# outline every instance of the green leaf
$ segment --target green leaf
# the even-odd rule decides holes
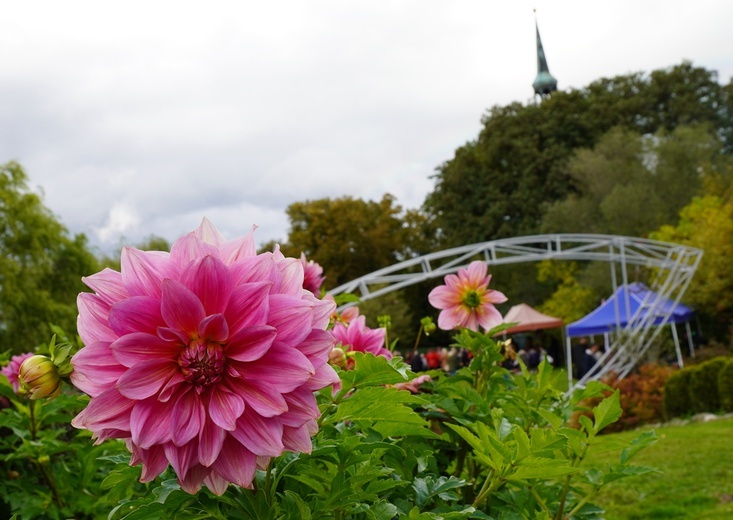
[[[340,373],[344,387],[349,388],[353,387],[360,388],[400,383],[409,381],[409,366],[403,363],[400,357],[389,360],[382,356],[375,356],[370,353],[353,352],[352,358],[355,364],[353,370],[343,371]]]
[[[623,411],[620,405],[619,396],[621,392],[617,389],[612,395],[606,398],[593,409],[593,411],[595,422],[595,433],[599,432],[606,426],[618,420],[621,416]]]
[[[641,450],[657,442],[658,438],[653,430],[644,432],[632,440],[630,446],[622,450],[620,457],[620,462],[625,465],[633,456]]]
[[[368,421],[374,424],[374,430],[402,435],[413,434],[422,435],[426,433],[418,430],[424,429],[428,432],[428,423],[407,404],[427,404],[424,400],[407,392],[379,386],[381,387],[370,387],[359,390],[341,402],[336,412],[328,421],[333,422],[349,421],[353,422]]]
[[[570,466],[563,460],[533,457],[529,457],[521,462],[514,473],[506,477],[509,480],[519,480],[534,479],[538,478],[545,479],[568,475],[579,471],[578,469]]]
[[[384,500],[380,500],[374,504],[366,511],[367,519],[370,520],[391,520],[398,514],[398,510],[396,506]]]

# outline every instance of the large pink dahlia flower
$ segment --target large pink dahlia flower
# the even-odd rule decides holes
[[[501,315],[493,305],[507,301],[507,297],[499,291],[487,289],[491,279],[491,275],[487,275],[487,266],[485,262],[479,261],[474,261],[465,269],[459,269],[457,273],[445,276],[445,284],[434,288],[429,294],[428,298],[431,305],[441,310],[438,319],[438,326],[444,330],[451,330],[462,327],[477,331],[479,326],[487,330],[502,323],[503,319]]]
[[[382,327],[376,329],[372,329],[366,326],[366,316],[357,316],[347,324],[339,323],[335,324],[332,330],[333,336],[346,352],[360,352],[371,353],[377,356],[383,356],[388,359],[392,359],[392,354],[388,349],[384,348],[385,343],[386,329]]]
[[[334,341],[326,329],[335,304],[316,299],[312,293],[303,289],[303,267],[298,259],[286,258],[278,251],[256,255],[252,233],[228,243],[206,218],[198,229],[174,242],[170,253],[123,249],[120,272],[107,269],[83,280],[95,292],[78,295],[78,329],[85,346],[73,358],[72,383],[92,397],[88,407],[73,420],[74,426],[91,430],[99,443],[108,438],[125,438],[132,453],[131,464],[143,464],[141,482],[151,481],[171,464],[183,489],[194,494],[205,484],[213,493],[223,494],[229,482],[250,487],[257,467],[262,467],[285,450],[309,453],[319,411],[312,392],[338,382],[337,375],[327,362]]]

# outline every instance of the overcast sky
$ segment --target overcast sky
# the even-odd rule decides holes
[[[580,88],[602,77],[669,67],[685,61],[716,71],[726,84],[733,74],[733,1],[573,0],[335,0],[82,2],[70,1],[4,2],[0,8],[0,162],[18,160],[34,184],[45,191],[44,201],[73,233],[84,232],[99,250],[110,251],[121,242],[135,243],[152,234],[171,240],[196,227],[205,215],[230,239],[257,225],[256,243],[287,238],[286,207],[293,202],[346,195],[376,200],[388,191],[404,208],[418,208],[433,186],[435,167],[452,157],[455,149],[478,135],[481,117],[491,106],[530,101],[536,69],[534,7],[550,69],[561,89]]]

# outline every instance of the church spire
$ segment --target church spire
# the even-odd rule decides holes
[[[538,72],[533,84],[535,94],[543,97],[548,96],[553,92],[557,90],[557,80],[550,74],[549,69],[542,44],[536,19],[535,18],[537,49],[537,66]]]

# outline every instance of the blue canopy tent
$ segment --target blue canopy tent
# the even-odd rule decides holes
[[[676,304],[667,298],[663,298],[658,301],[659,296],[642,283],[632,283],[618,288],[613,295],[597,308],[582,318],[566,326],[567,356],[570,361],[570,338],[575,337],[603,334],[607,345],[608,341],[608,334],[622,329],[632,320],[638,320],[649,312],[649,304],[656,301],[655,312],[659,316],[654,319],[654,324],[660,325],[664,322],[670,324],[680,367],[682,363],[682,359],[675,323],[685,323],[691,356],[694,355],[689,322],[694,315],[694,310],[680,303]]]

